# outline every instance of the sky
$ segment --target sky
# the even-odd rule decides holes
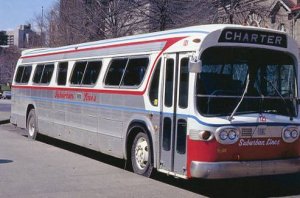
[[[32,22],[35,16],[40,15],[41,15],[42,11],[42,7],[44,8],[44,12],[47,12],[57,0],[0,0],[0,31],[3,30],[13,30],[22,25]]]

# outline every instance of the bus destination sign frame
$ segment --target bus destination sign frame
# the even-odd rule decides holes
[[[261,31],[255,30],[235,29],[224,29],[221,34],[219,38],[218,42],[225,43],[235,43],[252,44],[263,45],[287,48],[287,36],[284,34],[277,33],[273,32]]]

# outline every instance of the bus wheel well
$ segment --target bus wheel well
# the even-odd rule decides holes
[[[31,104],[29,104],[27,108],[26,117],[26,124],[27,122],[28,116],[30,111],[33,109],[35,109],[33,105]],[[26,125],[26,127],[27,127],[27,126]]]
[[[147,134],[148,137],[151,145],[152,150],[152,154],[151,158],[153,163],[153,143],[151,135],[145,124],[142,122],[133,122],[135,123],[131,123],[128,129],[126,144],[126,155],[127,163],[131,169],[130,161],[131,157],[131,149],[133,142],[135,138],[139,132],[143,132],[143,133]]]

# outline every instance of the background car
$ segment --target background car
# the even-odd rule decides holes
[[[3,91],[2,96],[3,99],[11,99],[11,91]]]

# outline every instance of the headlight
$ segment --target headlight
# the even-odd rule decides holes
[[[284,128],[282,133],[282,137],[285,142],[290,143],[291,143],[295,141],[299,138],[299,129],[297,127],[293,126],[288,126]]]
[[[230,140],[234,140],[237,136],[237,134],[235,130],[230,130],[228,134],[228,136]]]
[[[221,140],[226,140],[228,138],[228,134],[227,134],[226,130],[222,130],[219,135]]]
[[[297,138],[299,134],[298,131],[294,130],[291,132],[291,137],[295,139],[296,138]]]
[[[224,144],[233,144],[237,142],[239,138],[239,129],[234,127],[221,127],[216,130],[216,139],[219,143]]]

